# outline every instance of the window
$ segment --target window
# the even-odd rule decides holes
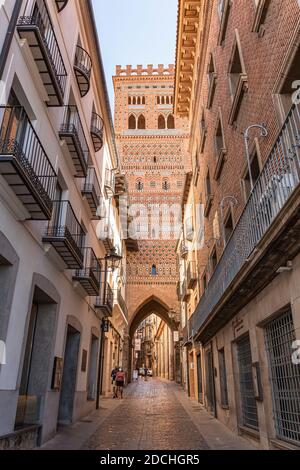
[[[150,187],[155,188],[156,186],[156,182],[155,181],[151,181],[150,183]]]
[[[170,114],[167,119],[167,128],[170,129],[175,129],[175,123],[174,116]]]
[[[217,254],[216,249],[214,249],[210,257],[211,274],[212,275],[216,268],[218,263]]]
[[[212,105],[215,93],[216,88],[217,76],[214,60],[213,56],[211,53],[210,56],[207,73],[208,83],[209,88],[208,97],[208,101],[207,105],[208,109],[210,109]]]
[[[299,77],[300,49],[300,40],[298,40],[297,47],[294,44],[290,49],[279,71],[277,82],[275,88],[275,98],[274,100],[280,126],[283,124],[293,104],[299,96]]]
[[[136,97],[133,97],[132,104],[135,105],[136,105]]]
[[[218,0],[218,13],[220,21],[220,27],[218,39],[218,44],[223,46],[225,41],[229,18],[231,5],[231,0]]]
[[[237,354],[239,369],[240,395],[241,399],[242,423],[243,426],[251,428],[255,430],[259,429],[257,408],[257,404],[255,399],[253,378],[252,369],[252,358],[250,340],[249,335],[248,335],[237,342]]]
[[[170,189],[170,185],[167,180],[164,180],[162,184],[162,189],[166,191],[168,191]]]
[[[137,100],[137,105],[140,105],[141,103],[141,97],[138,97]]]
[[[256,152],[252,155],[250,167],[251,174],[251,178],[250,179],[250,173],[247,164],[247,169],[244,177],[242,183],[243,181],[243,185],[245,201],[246,203],[251,193],[251,180],[252,177],[252,182],[254,186],[259,177],[260,173],[260,167],[257,150]]]
[[[131,129],[136,129],[136,117],[134,115],[130,115],[129,117],[128,124],[128,128]]]
[[[204,109],[203,108],[200,122],[200,153],[203,153],[205,145],[207,133],[205,117]]]
[[[226,245],[232,233],[233,232],[234,226],[232,214],[231,210],[230,210],[224,222],[224,233],[225,241]]]
[[[218,180],[222,171],[222,170],[226,155],[226,147],[224,141],[224,136],[223,131],[222,120],[220,110],[216,128],[214,140],[215,150],[216,163],[214,175],[215,180]]]
[[[138,118],[138,129],[146,129],[146,120],[144,116],[145,115],[140,115]]]
[[[141,182],[143,181],[138,180],[136,183],[136,188],[138,191],[142,191],[144,187],[143,183]]]
[[[128,105],[131,105],[132,104],[132,100],[130,96],[128,98]]]
[[[159,115],[158,120],[158,129],[165,129],[166,127],[165,117],[163,115]]]
[[[221,406],[225,408],[229,407],[228,406],[228,398],[227,377],[226,368],[225,355],[225,351],[223,347],[219,352],[218,354],[219,358],[219,368],[220,382],[221,402]]]
[[[165,104],[165,98],[163,95],[161,98],[161,104]]]
[[[230,92],[232,100],[232,106],[230,114],[229,123],[232,125],[237,119],[238,115],[241,105],[243,97],[247,89],[247,77],[243,60],[241,52],[241,47],[240,43],[239,38],[236,31],[236,36],[233,48],[229,65],[229,78]]]
[[[291,441],[299,445],[300,441],[300,370],[299,365],[293,364],[291,360],[291,346],[296,339],[295,329],[291,310],[289,307],[288,310],[272,321],[266,326],[265,333],[265,340],[268,359],[270,381],[272,392],[274,416],[277,437],[282,439]]]
[[[264,34],[265,30],[264,25],[267,15],[268,9],[270,2],[270,0],[254,0],[255,14],[253,23],[252,27],[252,31],[258,33],[261,38]]]
[[[151,275],[153,276],[157,276],[157,270],[156,265],[152,265],[151,271]]]
[[[145,105],[146,103],[144,95],[142,98],[142,104]]]
[[[211,207],[213,198],[211,188],[211,186],[210,173],[208,169],[207,174],[204,182],[205,188],[205,195],[206,201],[204,213],[205,216],[208,217]]]
[[[160,102],[160,96],[157,96],[157,103],[159,106]]]

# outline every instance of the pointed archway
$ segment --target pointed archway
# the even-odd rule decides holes
[[[127,353],[127,362],[128,380],[131,381],[132,364],[133,350],[133,341],[134,335],[140,323],[144,320],[150,315],[154,313],[165,322],[172,331],[175,331],[179,328],[174,319],[169,316],[171,308],[164,302],[160,299],[154,295],[153,295],[148,298],[141,304],[139,306],[133,314],[129,326],[128,344],[127,345],[128,348]]]

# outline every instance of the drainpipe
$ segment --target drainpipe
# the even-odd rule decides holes
[[[10,48],[13,38],[14,32],[16,27],[20,12],[23,0],[16,0],[15,3],[12,14],[6,34],[2,48],[2,50],[0,56],[0,80],[2,80],[3,74]]]

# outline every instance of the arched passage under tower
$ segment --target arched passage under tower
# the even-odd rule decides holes
[[[139,305],[132,315],[131,320],[129,324],[127,364],[128,380],[131,381],[134,365],[135,353],[134,346],[136,332],[146,319],[156,317],[159,321],[156,325],[155,333],[153,333],[153,341],[157,342],[152,346],[160,349],[153,352],[158,362],[162,360],[160,356],[164,355],[163,361],[164,365],[164,371],[158,374],[158,365],[156,374],[172,380],[178,375],[178,371],[176,372],[176,345],[174,342],[174,332],[178,331],[178,319],[171,308],[162,300],[154,295],[152,295]]]

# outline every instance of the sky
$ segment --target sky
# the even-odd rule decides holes
[[[114,99],[113,94],[112,76],[115,72],[115,65],[124,65],[130,64],[134,66],[139,64],[144,65],[151,64],[155,65],[162,64],[166,65],[175,63],[176,31],[177,25],[177,8],[178,0],[93,0],[94,9],[102,54],[111,104],[112,112]]]

